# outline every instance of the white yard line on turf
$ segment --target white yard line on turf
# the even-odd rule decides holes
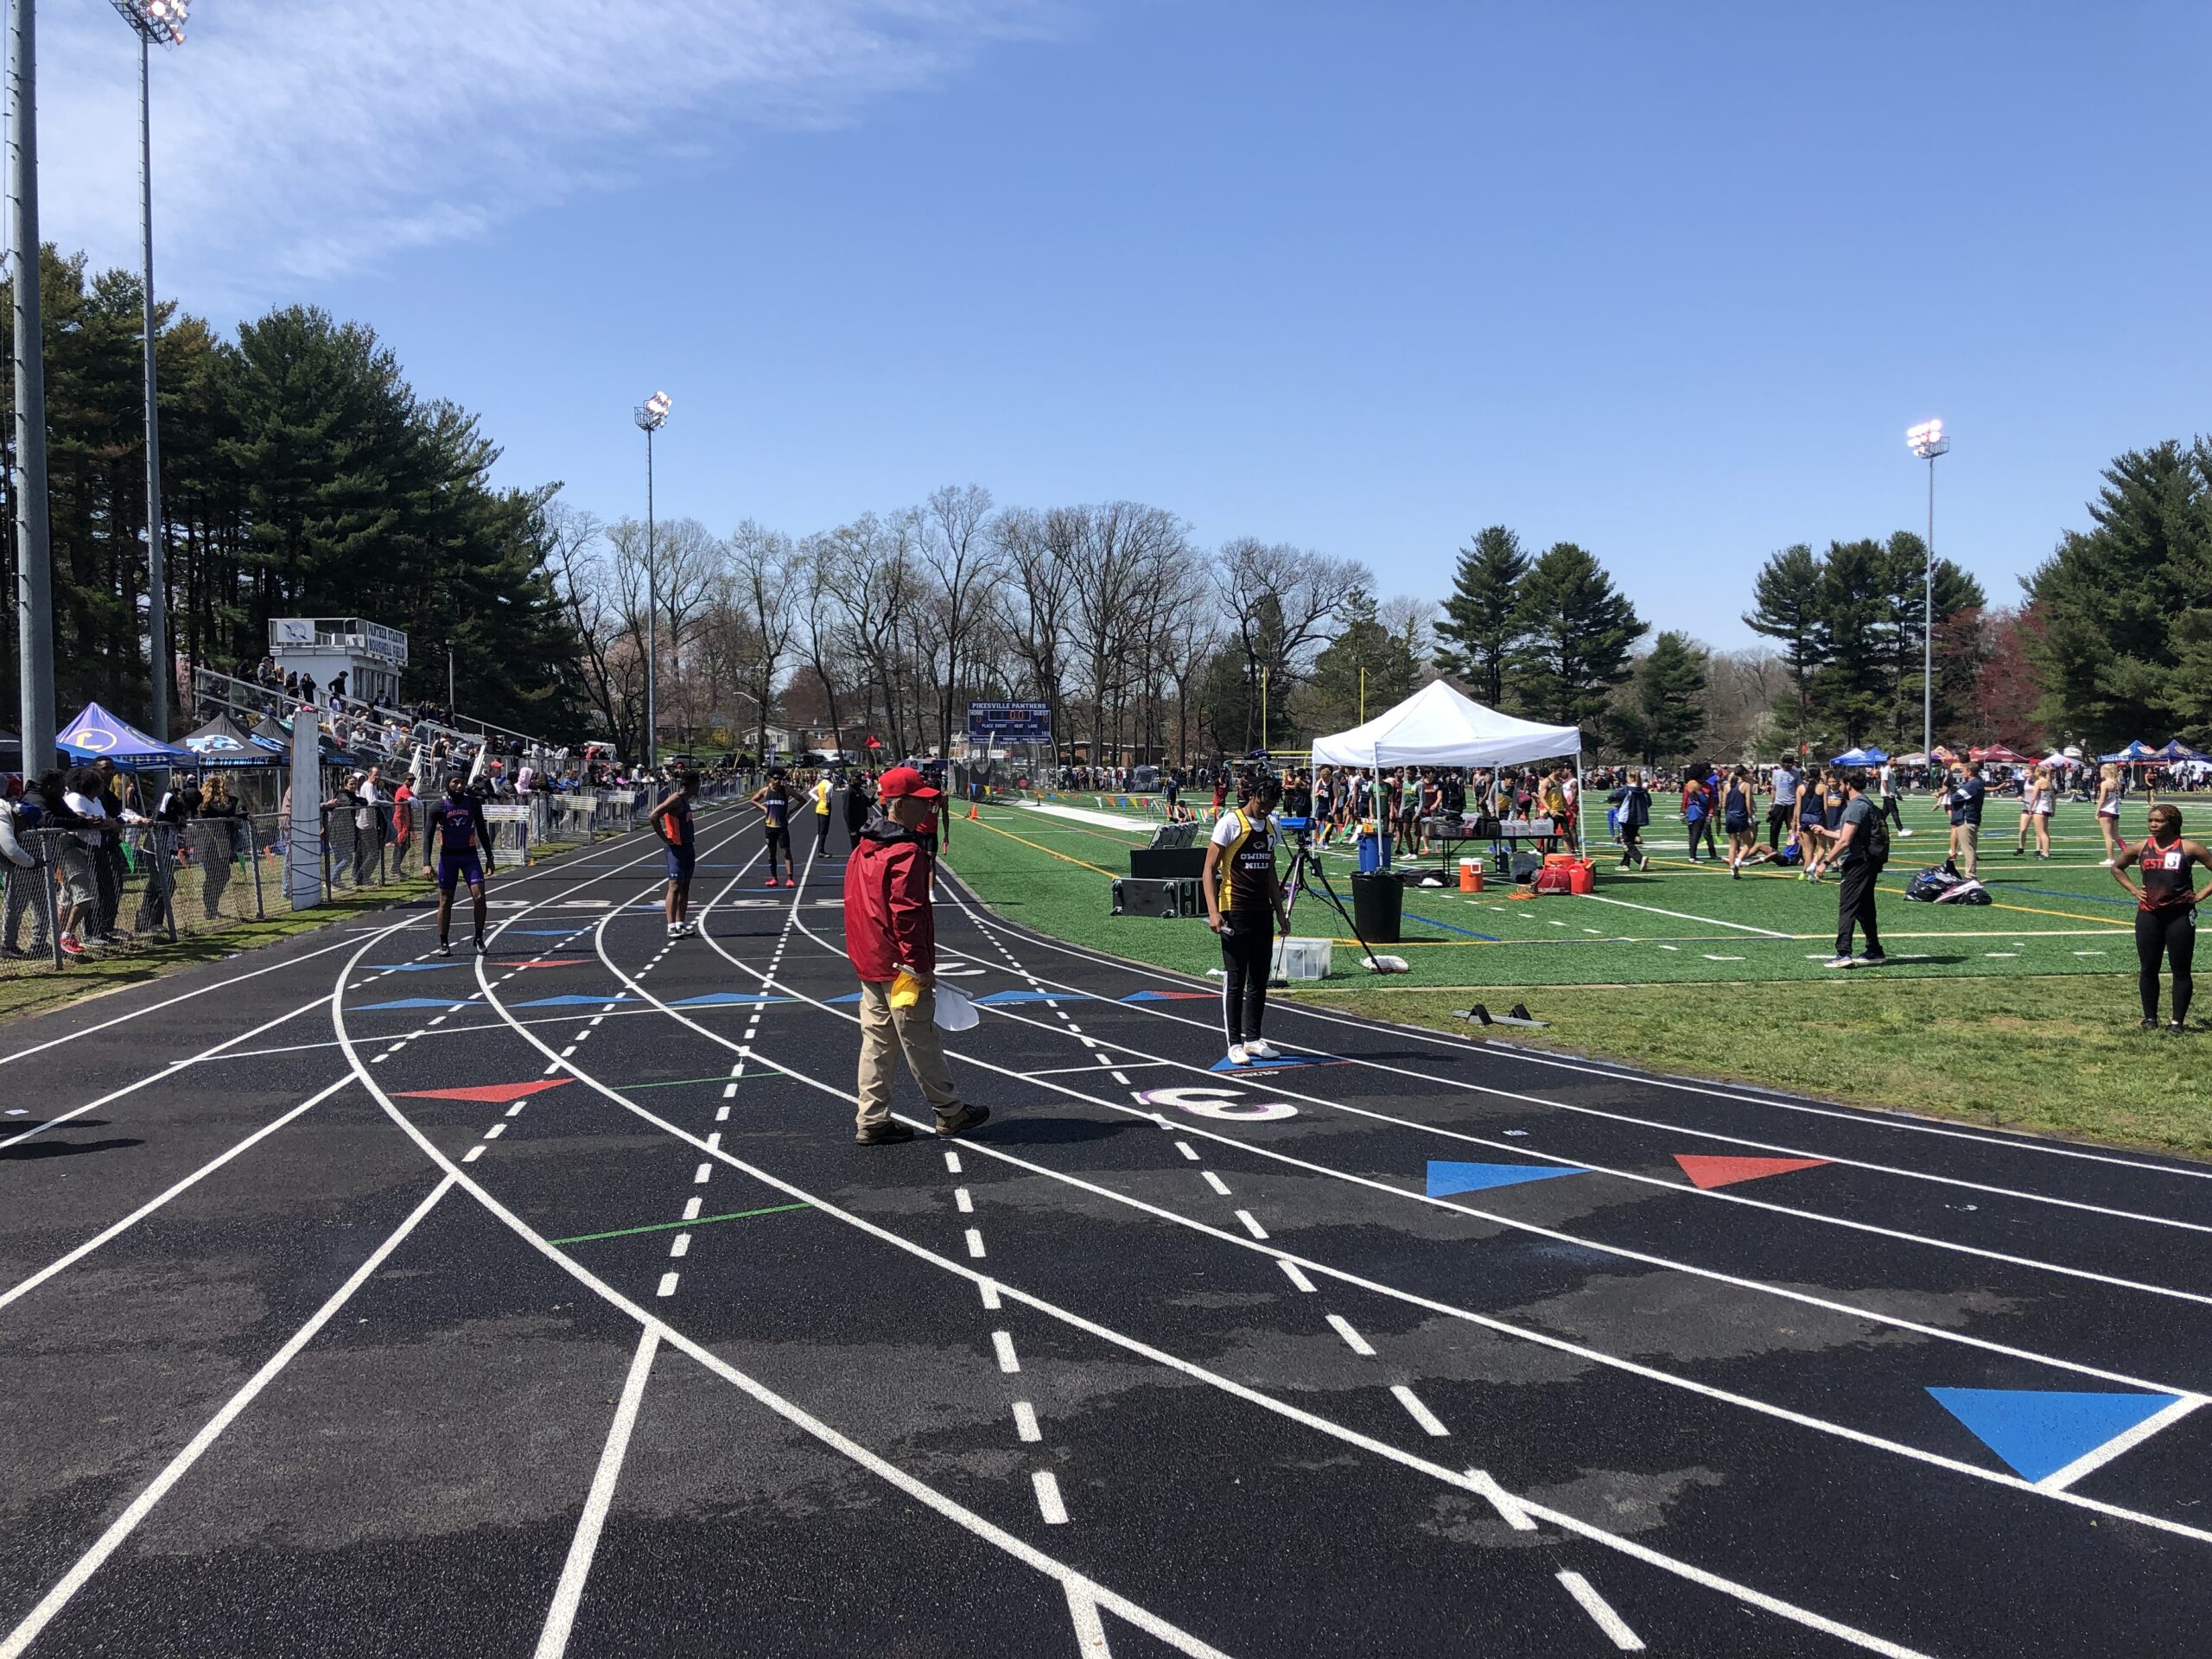
[[[813,1205],[823,1215],[843,1223],[943,1270],[967,1280],[982,1289],[988,1306],[1001,1297],[1014,1299],[1057,1320],[1283,1417],[1464,1491],[1478,1491],[1470,1477],[1330,1421],[1106,1326],[1028,1292],[1018,1290],[825,1200],[806,1195],[804,1190],[720,1148],[712,1155],[766,1185]],[[1706,1587],[1891,1659],[1928,1659],[1926,1656],[1663,1554],[1567,1513],[1516,1497],[1512,1500],[1527,1514]],[[631,1101],[607,1084],[570,1065],[579,1081],[617,1106],[702,1151],[704,1141]],[[1275,1249],[1137,1203],[1137,1207],[1258,1252],[1282,1255]],[[451,1167],[377,1089],[373,1079],[361,1068],[364,1083],[381,1096],[388,1111],[443,1166]],[[982,1141],[969,1141],[972,1149],[1056,1179],[1073,1179],[995,1150]],[[772,1062],[764,1062],[780,1072],[823,1091],[844,1098],[846,1091]],[[512,1229],[536,1241],[526,1227],[463,1177],[462,1180]],[[598,1287],[598,1281],[550,1246],[541,1246],[580,1279]],[[602,1293],[641,1319],[645,1315],[609,1289]],[[1351,1275],[1312,1264],[1332,1277],[1358,1283]],[[703,1363],[720,1364],[708,1351],[696,1349]],[[2002,1484],[2025,1486],[2012,1478],[1990,1477]],[[1126,1618],[1131,1615],[1101,1597],[1102,1604]],[[525,1039],[550,1053],[537,1038],[523,1031]],[[2176,1524],[2152,1522],[2170,1530],[2190,1531]],[[1961,1464],[1961,1470],[1978,1476],[1988,1473]],[[2087,1502],[2061,1494],[2061,1501]],[[1437,1304],[1436,1312],[1454,1311]],[[1105,1197],[1120,1197],[1093,1188]],[[1401,1294],[1376,1286],[1387,1294]],[[672,1332],[671,1341],[684,1340]]]
[[[925,1508],[1129,1623],[1189,1659],[1230,1659],[1230,1656],[1007,1531],[822,1421],[628,1298],[544,1239],[442,1153],[381,1089],[361,1059],[344,1026],[343,1004],[333,1001],[333,1020],[357,1076],[391,1118],[433,1163],[519,1238],[596,1296],[786,1421]],[[580,1073],[580,1080],[621,1103],[621,1097],[597,1079]],[[1884,1648],[1901,1659],[1923,1659],[1903,1649]],[[670,1124],[666,1130],[704,1145]],[[963,1271],[961,1275],[980,1284],[989,1281]]]
[[[1411,1293],[1206,1224],[1002,1151],[982,1141],[967,1143],[975,1152],[1210,1236],[1280,1257],[1363,1289],[1433,1312],[1477,1324],[1498,1333],[1572,1353],[1579,1357],[1864,1446],[2018,1491],[2035,1492],[2210,1543],[2212,1532],[2120,1506],[2099,1504],[2069,1492],[2050,1492],[2015,1475],[1990,1470],[1700,1382],[1552,1335]],[[1845,1313],[1853,1318],[1892,1324],[1928,1337],[1992,1350],[2058,1369],[2153,1392],[2189,1395],[2190,1391],[1996,1344],[1777,1287],[1613,1248],[1611,1253]],[[1499,1214],[1413,1192],[1243,1142],[1202,1128],[1190,1128],[1186,1132],[1268,1158],[1401,1197],[1492,1220],[1510,1227],[1562,1239],[1569,1236]],[[738,960],[702,930],[702,936],[741,971],[852,1024],[857,1019]],[[718,1147],[715,1155],[761,1180],[824,1209],[823,1212],[845,1220],[844,1212]],[[698,1146],[704,1144],[579,1070],[577,1077],[631,1112]],[[1038,1085],[1119,1113],[1157,1122],[1150,1113],[1045,1079]],[[845,1090],[753,1051],[747,1051],[753,1059],[814,1089],[843,1098]],[[675,1008],[658,1003],[667,1015],[719,1044],[730,1047],[729,1040],[690,1020]],[[947,1054],[1011,1079],[1021,1075],[949,1047]],[[893,1238],[902,1247],[938,1262],[934,1254],[864,1222],[868,1230]],[[607,967],[649,1001],[655,1001],[608,959]],[[526,1039],[543,1048],[543,1045],[525,1032]]]
[[[1494,1040],[1484,1046],[1516,1061],[1613,1079],[1632,1080],[1661,1089],[1843,1122],[1863,1128],[1965,1141],[1987,1147],[2196,1179],[2212,1179],[2212,1168],[2158,1162],[2046,1141],[2019,1138],[2019,1132],[1963,1125],[1955,1126],[1900,1114],[1821,1105],[1779,1095],[1755,1095],[1702,1080],[1640,1070],[1618,1063],[1599,1063],[1553,1055]],[[957,893],[953,899],[985,934],[1006,933],[1061,956],[1101,966],[1146,983],[1166,980],[1218,994],[1218,987],[1174,969],[1128,962],[1041,935],[975,910]],[[1465,1056],[1468,1040],[1396,1022],[1355,1016],[1291,999],[1274,1004],[1278,1010],[1316,1022],[1371,1033],[1379,1027],[1401,1038]],[[1348,1063],[1459,1089],[1478,1088],[1461,1080],[1354,1056],[1338,1055]],[[1211,1024],[1132,1004],[1146,1014],[1190,1025]],[[1516,1096],[1546,1106],[1570,1104],[1540,1096]],[[1592,1109],[1579,1109],[1603,1117],[1614,1115]]]
[[[304,1325],[283,1345],[164,1467],[0,1645],[0,1659],[19,1659],[44,1629],[231,1425],[385,1262],[459,1179],[457,1172],[450,1171]]]

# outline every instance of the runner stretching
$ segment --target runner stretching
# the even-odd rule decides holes
[[[691,936],[696,930],[688,920],[689,892],[695,863],[694,824],[690,808],[700,786],[699,773],[688,768],[677,773],[675,787],[652,810],[652,821],[665,848],[667,875],[664,909],[667,937],[671,939]]]
[[[797,886],[789,833],[792,799],[784,768],[772,770],[769,782],[750,798],[751,803],[763,812],[767,866],[766,887],[779,886],[775,872],[778,849],[782,848],[785,873],[792,887]]]
[[[2199,842],[2181,838],[2182,814],[2177,807],[2162,803],[2150,810],[2150,836],[2139,847],[2125,847],[2113,861],[2113,875],[2139,901],[2134,927],[2139,961],[2142,1030],[2157,1029],[2161,959],[2170,963],[2172,975],[2171,1033],[2183,1033],[2191,997],[2196,909],[2212,895],[2212,883],[2202,891],[2195,889],[2191,868],[2212,868],[2212,857]],[[2141,883],[2130,880],[2126,871],[2139,866]]]
[[[430,812],[425,842],[425,878],[434,875],[430,861],[435,854],[435,876],[440,893],[437,912],[439,955],[450,957],[449,929],[451,912],[457,883],[465,880],[474,902],[474,952],[484,954],[487,903],[486,890],[486,867],[492,864],[491,838],[478,800],[468,792],[465,781],[457,777],[448,779],[443,799]]]

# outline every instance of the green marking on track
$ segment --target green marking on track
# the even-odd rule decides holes
[[[783,1212],[812,1207],[810,1202],[797,1203],[712,1216],[703,1216],[687,1221],[682,1220],[548,1240],[550,1244],[566,1245],[608,1238],[699,1226],[715,1223]]]
[[[729,1073],[724,1072],[708,1077],[617,1086],[618,1091],[625,1092],[649,1089],[704,1083],[727,1083],[737,1080]]]

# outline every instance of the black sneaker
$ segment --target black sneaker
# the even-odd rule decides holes
[[[951,1117],[939,1117],[936,1132],[940,1136],[956,1136],[986,1122],[990,1115],[988,1108],[978,1105],[963,1105]]]
[[[2139,1021],[2139,1029],[2144,1031],[2154,1031],[2159,1028],[2159,1023],[2155,1017],[2146,1017]]]
[[[2184,1033],[2187,1028],[2182,1020],[2177,1020],[2171,1022],[2166,1028],[2170,1033],[2177,1035]]]
[[[1885,966],[1888,959],[1885,953],[1861,955],[1856,959],[1859,966]]]
[[[858,1132],[855,1141],[861,1145],[891,1144],[909,1141],[916,1138],[916,1131],[906,1124],[894,1121],[887,1121]]]

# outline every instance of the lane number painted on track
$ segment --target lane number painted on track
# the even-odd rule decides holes
[[[1169,1106],[1202,1117],[1241,1122],[1277,1121],[1296,1116],[1298,1108],[1287,1103],[1254,1101],[1237,1090],[1201,1086],[1176,1086],[1140,1091],[1138,1098],[1147,1104]]]

